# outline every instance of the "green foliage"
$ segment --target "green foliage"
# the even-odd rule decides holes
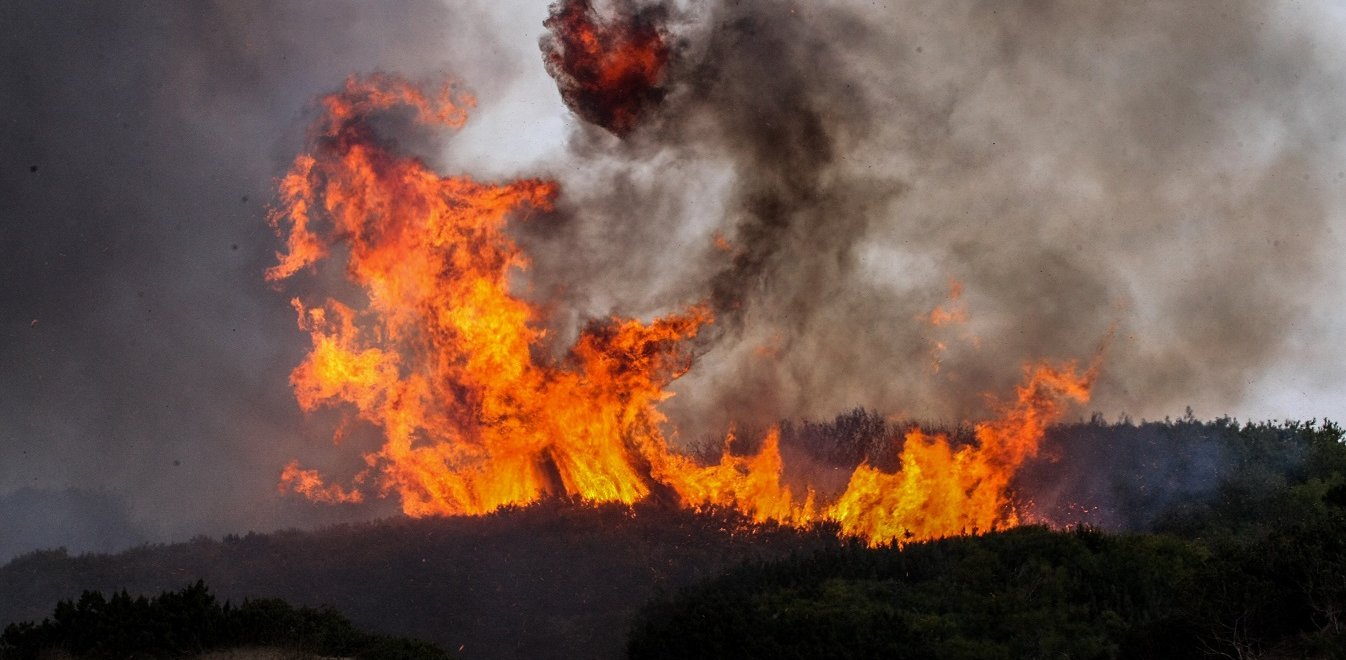
[[[1091,465],[1092,483],[1082,483],[1080,493],[1118,501],[1148,513],[1122,522],[1165,533],[1110,535],[1084,525],[1064,532],[1031,526],[993,534],[874,549],[853,544],[783,561],[747,564],[701,586],[655,600],[641,612],[628,643],[630,658],[1071,658],[1346,657],[1346,448],[1341,427],[1331,423],[1238,424],[1228,419],[1204,422],[1188,418],[1176,422],[1106,425],[1100,421],[1054,430],[1056,446],[1081,450],[1055,460],[1057,469],[1070,470],[1093,461],[1117,466],[1108,490],[1096,489],[1105,471]],[[1208,470],[1200,481],[1190,478],[1196,464]]]
[[[431,660],[450,656],[429,643],[368,634],[355,629],[347,619],[332,609],[296,608],[279,599],[245,600],[240,607],[219,603],[200,580],[193,585],[152,598],[132,597],[124,590],[113,594],[110,600],[97,591],[85,591],[77,601],[60,601],[51,617],[40,623],[25,622],[9,625],[0,637],[0,657],[8,659],[38,658],[51,651],[60,650],[78,657],[101,658],[164,658],[198,654],[208,650],[246,646],[275,647],[319,655],[394,660]]]
[[[1189,416],[1176,421],[1106,423],[1098,416],[1089,422],[1065,425],[1048,430],[1039,456],[1022,467],[1014,482],[1015,490],[1032,503],[1035,516],[1058,525],[1084,523],[1115,531],[1171,533],[1186,538],[1225,536],[1257,537],[1268,532],[1267,521],[1276,519],[1283,510],[1316,505],[1328,488],[1342,483],[1346,470],[1346,448],[1341,444],[1342,428],[1329,422],[1240,423],[1227,417],[1203,423]]]
[[[1190,626],[1180,595],[1189,591],[1205,557],[1198,547],[1178,540],[1144,536],[1112,537],[1087,528],[1064,533],[1033,527],[978,537],[964,537],[876,550],[853,545],[786,562],[749,565],[679,597],[657,601],[643,612],[629,644],[631,658],[735,657],[740,658],[1034,658],[1190,657],[1196,650],[1193,639],[1178,644],[1169,631]],[[1146,641],[1164,639],[1163,646],[1146,645]]]

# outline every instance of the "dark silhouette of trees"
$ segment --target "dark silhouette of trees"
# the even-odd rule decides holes
[[[253,533],[139,548],[114,555],[73,555],[60,549],[29,553],[0,568],[0,622],[79,618],[82,598],[71,600],[56,616],[51,604],[89,589],[112,595],[84,604],[84,612],[182,587],[184,580],[204,579],[220,597],[262,608],[271,597],[301,606],[332,605],[363,630],[430,640],[464,658],[618,658],[629,638],[635,657],[1005,657],[1346,657],[1346,522],[1346,457],[1341,427],[1328,423],[1243,424],[1227,419],[1204,422],[1188,417],[1176,421],[1107,423],[1100,419],[1050,429],[1039,457],[1013,484],[1029,513],[1060,526],[1087,522],[1065,533],[1034,528],[878,550],[849,545],[829,525],[806,530],[752,523],[730,510],[692,511],[650,502],[633,507],[553,500],[473,518],[395,519],[302,532]],[[820,467],[862,460],[878,465],[899,446],[905,425],[859,409],[826,423],[799,423],[782,431],[782,450],[810,455]],[[175,633],[173,644],[192,649],[213,630],[208,618],[201,639]],[[192,599],[179,593],[178,611],[193,612]],[[965,430],[951,429],[956,442],[965,440]],[[263,621],[286,620],[273,611]]]
[[[124,589],[107,598],[99,591],[86,591],[75,601],[59,601],[52,616],[39,623],[27,622],[8,625],[0,637],[0,657],[19,660],[39,657],[58,650],[82,658],[162,658],[190,656],[210,650],[243,647],[272,647],[319,655],[395,660],[435,660],[451,656],[429,643],[364,633],[356,629],[344,616],[329,608],[296,608],[279,599],[246,600],[239,606],[218,602],[201,580],[187,587],[151,598],[130,596]]]
[[[1346,657],[1346,448],[1339,425],[1308,422],[1239,424],[1228,418],[1205,423],[1188,417],[1174,422],[1105,424],[1101,420],[1055,429],[1048,447],[1075,449],[1077,453],[1043,460],[1067,471],[1109,460],[1115,471],[1093,470],[1094,483],[1069,484],[1061,493],[1116,499],[1145,513],[1121,520],[1121,530],[1147,528],[1151,533],[1113,534],[1085,525],[1062,531],[1030,526],[993,534],[874,549],[853,543],[804,557],[745,565],[715,580],[650,603],[638,617],[627,648],[630,658],[1041,658]]]
[[[331,605],[365,631],[429,640],[464,658],[527,659],[613,658],[621,654],[631,617],[660,589],[672,590],[710,578],[745,560],[779,558],[837,543],[835,528],[804,530],[772,525],[757,526],[733,511],[696,512],[648,503],[633,507],[550,500],[481,517],[408,519],[400,518],[314,530],[232,535],[220,540],[198,539],[184,543],[146,546],[113,555],[73,555],[60,551],[32,552],[0,568],[0,624],[50,616],[52,604],[91,588],[107,593],[153,594],[180,587],[184,579],[203,579],[222,600],[281,598],[296,605]]]

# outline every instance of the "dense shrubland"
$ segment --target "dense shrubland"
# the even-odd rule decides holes
[[[742,658],[1041,658],[1346,657],[1346,449],[1341,428],[1329,423],[1238,424],[1230,420],[1200,422],[1189,418],[1174,422],[1104,424],[1101,420],[1056,429],[1047,443],[1048,457],[1021,476],[1019,487],[1027,492],[1046,483],[1060,508],[1050,514],[1094,516],[1114,525],[1112,533],[1084,524],[1062,531],[1028,526],[985,535],[874,549],[853,542],[808,556],[742,566],[719,578],[652,603],[642,611],[628,645],[631,658],[737,657]],[[1071,496],[1092,506],[1068,506]]]

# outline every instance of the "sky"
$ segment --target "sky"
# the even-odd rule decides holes
[[[626,141],[582,123],[563,104],[538,51],[546,2],[0,2],[0,531],[0,558],[46,545],[105,550],[145,541],[332,523],[395,513],[395,501],[340,508],[311,504],[276,491],[279,470],[291,459],[338,470],[353,459],[332,457],[330,419],[300,412],[287,379],[308,348],[288,301],[295,292],[262,279],[281,244],[265,219],[277,179],[304,147],[316,100],[352,74],[388,71],[419,81],[458,80],[479,98],[473,116],[459,133],[420,147],[438,169],[492,180],[541,175],[561,182],[560,231],[523,233],[539,291],[562,291],[557,330],[616,313],[649,317],[731,285],[746,303],[668,403],[686,438],[722,432],[730,423],[831,415],[860,404],[894,415],[943,420],[983,415],[984,394],[1004,394],[1027,360],[1088,358],[1113,329],[1091,411],[1156,418],[1193,408],[1198,417],[1346,419],[1346,267],[1346,8],[1323,2],[1230,2],[1206,7],[1030,1],[995,3],[842,2],[794,11],[789,3],[680,2],[670,6],[679,48],[664,107]],[[716,234],[761,257],[749,271],[713,261]],[[970,321],[957,330],[932,328],[919,319],[947,303],[962,305]],[[780,224],[754,210],[764,198],[792,209]],[[962,283],[960,300],[948,301],[950,279]],[[796,146],[818,129],[822,145]]]

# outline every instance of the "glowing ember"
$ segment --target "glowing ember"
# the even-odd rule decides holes
[[[845,531],[871,540],[927,538],[1014,525],[1019,518],[1006,489],[1019,464],[1034,454],[1045,427],[1061,416],[1069,400],[1087,401],[1093,369],[1035,367],[999,420],[976,426],[976,443],[955,448],[946,437],[911,433],[902,448],[900,472],[888,474],[862,464],[836,502],[820,504],[812,491],[792,492],[774,431],[753,456],[725,455],[708,467],[669,449],[657,404],[670,396],[665,387],[692,366],[687,343],[712,318],[704,305],[648,323],[615,318],[589,324],[563,360],[544,358],[540,309],[510,294],[511,272],[529,267],[527,258],[506,232],[510,218],[549,208],[558,188],[549,181],[525,180],[494,184],[438,175],[421,162],[392,153],[371,134],[369,114],[408,107],[420,122],[457,127],[472,101],[447,87],[431,98],[399,79],[350,80],[343,91],[325,98],[314,152],[299,156],[280,186],[282,202],[270,219],[286,235],[287,249],[267,278],[282,281],[327,260],[344,260],[344,273],[364,294],[359,301],[294,301],[300,327],[312,335],[313,349],[290,377],[301,408],[343,406],[383,431],[383,447],[365,456],[368,467],[347,487],[325,483],[318,473],[291,463],[282,474],[281,487],[324,502],[359,502],[369,490],[398,496],[406,515],[478,514],[551,495],[570,495],[594,501],[636,502],[656,490],[675,493],[685,506],[733,506],[758,519],[798,524],[835,519]]]
[[[962,295],[963,287],[957,280],[951,279],[949,283],[948,303],[935,308],[930,312],[928,320],[929,324],[936,327],[954,324],[961,324],[967,322],[967,312],[965,303],[960,300]]]
[[[637,11],[628,1],[616,0],[610,4],[610,16],[601,18],[588,0],[562,0],[551,6],[551,14],[544,24],[551,32],[551,38],[543,40],[544,60],[548,73],[556,80],[563,99],[569,108],[583,119],[621,136],[631,131],[646,107],[662,100],[664,92],[660,85],[670,53],[661,26],[663,15],[657,7]]]
[[[927,340],[931,343],[929,369],[930,373],[937,374],[941,372],[946,354],[950,351],[951,344],[966,346],[976,350],[980,349],[980,338],[968,328],[969,317],[967,303],[962,299],[963,285],[958,280],[950,278],[948,288],[948,296],[945,302],[931,310],[928,314],[917,318],[927,325],[931,333]],[[956,379],[956,375],[950,374],[950,380]]]

